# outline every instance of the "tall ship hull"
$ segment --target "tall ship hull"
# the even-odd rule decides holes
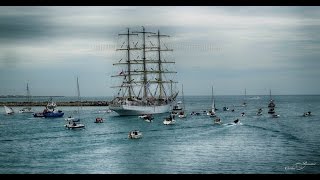
[[[172,109],[172,105],[170,104],[166,104],[168,105],[154,106],[142,106],[124,105],[110,105],[109,108],[117,113],[121,116],[141,115],[144,114],[159,114],[168,112]]]
[[[135,31],[131,32],[128,27],[126,32],[119,34],[120,38],[119,39],[123,38],[123,42],[120,42],[117,51],[122,51],[120,59],[116,63],[112,64],[118,68],[112,77],[118,78],[117,83],[111,87],[117,89],[117,93],[109,105],[109,109],[114,111],[121,116],[139,115],[148,114],[158,114],[170,112],[176,99],[178,92],[176,89],[176,82],[174,79],[175,72],[172,66],[175,62],[169,60],[166,53],[174,50],[168,48],[166,41],[161,39],[169,36],[161,34],[159,29],[157,33],[144,31],[146,30],[143,26],[141,31]]]

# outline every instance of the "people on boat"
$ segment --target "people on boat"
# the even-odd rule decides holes
[[[218,116],[218,118],[216,118],[214,122],[218,124],[222,123],[221,122],[221,120]]]
[[[239,121],[239,119],[237,119],[233,122],[237,124]]]
[[[303,116],[311,116],[311,111],[307,111],[309,112],[305,112]]]
[[[103,119],[99,117],[97,117],[95,123],[102,123],[103,121]]]

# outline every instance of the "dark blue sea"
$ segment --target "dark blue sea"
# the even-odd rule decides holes
[[[268,109],[269,96],[252,96],[248,95],[246,99],[247,107],[241,106],[244,96],[215,96],[217,114],[221,119],[224,125],[214,125],[213,119],[202,112],[211,108],[211,96],[184,96],[187,118],[183,119],[176,118],[176,125],[163,125],[163,120],[169,114],[154,115],[154,121],[149,123],[135,116],[127,117],[119,117],[115,112],[109,113],[105,112],[109,107],[81,107],[81,114],[82,122],[86,127],[82,130],[69,130],[64,127],[66,117],[74,113],[77,107],[57,107],[66,113],[63,118],[50,119],[40,118],[33,118],[32,114],[21,114],[17,113],[21,107],[12,107],[16,111],[15,115],[6,115],[3,106],[0,110],[0,174],[316,174],[320,173],[320,96],[316,95],[305,96],[301,95],[293,96],[272,96],[276,105],[276,112],[280,117],[271,119]],[[137,129],[143,133],[142,139],[128,139],[128,132]],[[83,97],[82,100],[111,100],[104,97]],[[76,97],[62,97],[52,99],[56,101],[76,100]],[[226,125],[238,118],[240,119],[241,125]],[[103,117],[105,123],[94,123],[95,117]],[[263,109],[263,116],[255,116],[259,108]],[[303,117],[303,112],[311,111],[312,115],[308,117]],[[43,111],[43,107],[32,107],[37,112]],[[231,111],[223,111],[222,106],[228,106]],[[199,115],[189,115],[192,111],[202,113]],[[11,101],[4,98],[0,101]],[[245,112],[245,116],[241,116],[241,112]]]

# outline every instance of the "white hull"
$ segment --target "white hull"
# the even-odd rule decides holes
[[[139,115],[146,114],[159,114],[169,112],[171,109],[171,105],[169,104],[165,104],[167,105],[155,106],[143,106],[125,105],[120,105],[118,106],[114,105],[110,105],[110,110],[112,110],[119,114],[121,116]]]
[[[7,114],[14,114],[14,112],[12,108],[7,106],[4,106],[5,110]]]
[[[19,109],[19,113],[35,113],[30,109],[32,108],[24,108],[20,110]]]
[[[163,123],[165,125],[171,125],[175,124],[175,120],[173,118],[170,122],[170,120],[164,120]]]

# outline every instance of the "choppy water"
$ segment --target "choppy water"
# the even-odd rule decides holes
[[[5,115],[4,108],[0,108],[0,174],[7,174],[35,174],[108,174],[112,173],[127,174],[172,174],[188,173],[197,174],[235,173],[246,174],[256,173],[298,174],[320,173],[320,133],[319,128],[320,118],[320,96],[273,96],[276,104],[276,112],[280,114],[280,118],[271,118],[267,112],[268,96],[263,96],[259,99],[250,99],[251,96],[247,96],[247,107],[241,107],[243,96],[215,96],[218,115],[224,123],[229,123],[238,117],[242,124],[237,126],[213,125],[213,119],[205,115],[191,116],[189,112],[207,110],[211,107],[211,97],[201,96],[186,96],[185,101],[188,117],[184,119],[177,119],[175,125],[163,125],[162,120],[168,114],[156,115],[153,123],[148,123],[134,116],[130,117],[120,117],[113,113],[104,113],[105,107],[82,107],[81,116],[86,128],[82,130],[69,130],[64,127],[66,117],[72,114],[78,107],[58,107],[66,113],[64,118],[50,119],[33,118],[31,114],[23,114]],[[134,140],[127,138],[128,132],[133,129],[137,129],[143,132],[143,138]],[[103,117],[106,122],[98,124],[94,123],[95,117]],[[306,117],[301,117],[305,111],[311,111],[314,116]],[[236,112],[222,111],[222,106],[227,106]],[[263,116],[255,115],[259,107],[263,108]],[[44,107],[33,107],[37,111],[41,111]],[[241,117],[240,112],[245,112],[247,116]],[[22,107],[12,107],[17,111]]]

